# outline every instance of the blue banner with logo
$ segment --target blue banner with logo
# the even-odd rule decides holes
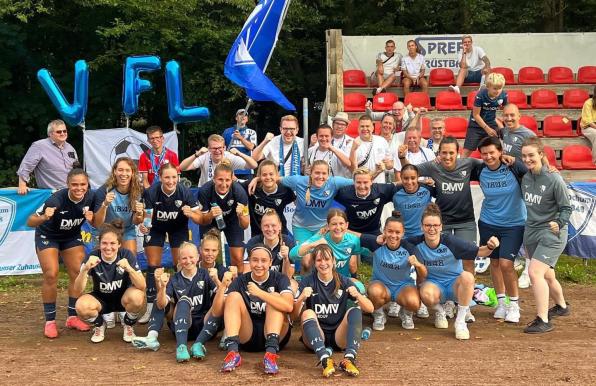
[[[578,182],[572,183],[568,186],[569,199],[573,209],[570,219],[568,243],[566,249],[566,253],[572,256],[584,258],[596,258],[596,217],[594,213],[596,208],[596,183]]]

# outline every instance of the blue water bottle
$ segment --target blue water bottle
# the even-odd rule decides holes
[[[372,333],[372,331],[370,327],[367,327],[362,330],[361,339],[364,340],[368,340],[370,337]]]

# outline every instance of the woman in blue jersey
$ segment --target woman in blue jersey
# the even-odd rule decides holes
[[[426,207],[431,201],[434,189],[425,185],[419,185],[419,173],[418,169],[415,165],[409,164],[403,167],[401,171],[401,179],[403,186],[399,188],[393,197],[393,202],[395,210],[400,212],[405,230],[403,237],[410,237],[422,235],[421,220],[422,213]]]
[[[382,236],[383,244],[379,244],[375,235],[361,235],[361,241],[363,246],[373,251],[373,264],[371,281],[368,287],[368,295],[375,307],[373,314],[373,330],[384,330],[386,319],[383,309],[384,304],[396,304],[400,306],[399,315],[403,329],[414,329],[413,314],[422,306],[416,283],[411,277],[412,268],[416,270],[417,283],[422,283],[425,279],[427,274],[426,267],[415,258],[416,248],[411,244],[401,240],[404,233],[404,225],[399,217],[390,217],[386,220]],[[392,315],[396,313],[394,309]]]
[[[144,248],[147,261],[147,308],[145,314],[140,318],[139,323],[147,323],[156,297],[156,292],[154,271],[161,266],[163,249],[167,237],[170,246],[174,266],[177,267],[179,246],[189,238],[188,225],[189,217],[193,222],[198,223],[200,218],[199,205],[189,189],[178,183],[179,174],[176,168],[172,163],[162,164],[159,171],[160,183],[154,184],[144,192],[143,198],[146,208],[152,210],[151,228],[149,230],[141,224],[141,231],[145,234],[144,241]]]
[[[450,234],[442,233],[442,217],[438,205],[432,203],[427,206],[422,216],[422,224],[424,235],[405,240],[417,246],[419,259],[427,268],[428,275],[426,279],[420,286],[420,297],[429,309],[433,309],[437,311],[435,318],[435,328],[448,329],[448,323],[444,309],[441,303],[447,300],[455,300],[458,304],[457,318],[454,325],[456,338],[462,340],[469,340],[469,331],[466,324],[466,316],[474,291],[474,275],[463,269],[461,260],[472,260],[477,256],[487,256],[500,245],[497,237],[491,237],[485,246],[480,247]]]
[[[222,372],[231,372],[241,365],[240,348],[247,351],[265,351],[263,362],[264,371],[268,374],[275,374],[279,372],[277,363],[278,353],[288,342],[291,334],[291,327],[288,315],[293,309],[293,294],[288,277],[280,272],[270,270],[272,255],[270,249],[262,244],[256,244],[249,252],[249,258],[250,272],[239,275],[230,285],[227,290],[224,309],[225,331],[225,345],[227,352],[222,368]]]
[[[344,358],[338,366],[348,374],[354,376],[360,375],[355,363],[360,343],[362,324],[362,312],[373,312],[373,305],[370,300],[360,293],[351,280],[337,272],[333,250],[327,245],[317,245],[313,251],[315,271],[302,279],[292,313],[292,319],[300,317],[303,335],[301,339],[305,346],[315,352],[323,368],[323,376],[330,377],[335,371],[334,363],[326,347],[330,347],[333,350],[344,351]]]
[[[144,209],[143,205],[140,201],[143,193],[143,187],[140,181],[138,171],[134,162],[128,157],[118,158],[112,167],[111,173],[105,184],[100,187],[96,192],[96,204],[94,212],[93,226],[97,228],[105,222],[110,223],[117,219],[123,220],[124,232],[122,239],[122,247],[131,250],[135,256],[137,251],[136,230],[135,225],[139,224],[143,221],[144,213]]]
[[[500,246],[491,253],[491,275],[499,304],[493,316],[497,319],[503,319],[507,322],[518,323],[520,318],[520,311],[518,303],[519,292],[517,282],[517,275],[514,269],[514,262],[523,240],[524,225],[526,220],[526,210],[521,193],[520,180],[527,171],[526,167],[518,160],[511,166],[502,163],[501,158],[503,151],[501,141],[496,137],[487,137],[480,141],[479,149],[484,165],[479,171],[478,178],[484,197],[478,223],[481,245],[487,242],[491,236],[496,236],[500,242]],[[509,296],[510,301],[509,306],[505,304],[505,295]]]
[[[28,218],[27,225],[35,228],[35,245],[43,277],[41,292],[45,318],[44,335],[49,338],[58,338],[58,330],[56,322],[56,308],[57,286],[59,267],[59,260],[61,256],[69,276],[68,295],[68,316],[65,327],[82,331],[87,331],[91,328],[77,317],[75,306],[77,300],[74,282],[78,275],[85,253],[81,236],[81,225],[86,220],[91,222],[93,218],[92,210],[95,205],[95,194],[89,190],[89,177],[82,169],[73,169],[67,175],[67,187],[54,193],[44,204],[42,208]]]
[[[102,315],[114,312],[125,312],[123,319],[123,341],[130,343],[134,335],[133,326],[136,322],[145,302],[145,280],[133,252],[122,247],[122,241],[123,221],[117,218],[112,224],[106,223],[101,226],[99,232],[99,248],[91,252],[81,265],[80,272],[74,284],[76,291],[81,295],[76,303],[76,310],[81,319],[86,320],[94,326],[94,330],[91,340],[94,344],[104,341],[106,324]],[[92,277],[93,287],[91,292],[83,295],[87,283],[88,277]]]
[[[197,267],[199,254],[196,246],[189,242],[183,242],[179,247],[180,270],[172,276],[160,268],[155,271],[155,276],[157,288],[157,298],[151,315],[147,337],[133,337],[132,342],[136,348],[156,351],[161,347],[157,339],[162,328],[165,318],[171,332],[176,336],[176,362],[186,362],[192,357],[200,360],[204,358],[206,354],[204,344],[214,336],[222,325],[223,317],[224,292],[232,279],[232,272],[226,272],[218,285],[215,281],[217,277],[217,272]],[[188,340],[195,340],[189,353],[187,345]]]

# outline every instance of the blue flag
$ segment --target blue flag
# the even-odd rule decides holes
[[[290,0],[261,0],[247,19],[240,33],[236,39],[226,59],[224,67],[224,73],[226,77],[239,86],[245,89],[248,97],[256,101],[273,101],[288,110],[296,110],[295,106],[291,103],[264,73],[270,59],[285,17]]]

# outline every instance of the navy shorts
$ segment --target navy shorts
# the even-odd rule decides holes
[[[482,79],[482,70],[474,71],[469,71],[469,69],[464,80],[464,83],[480,83]]]
[[[253,321],[253,329],[251,338],[246,342],[240,343],[239,348],[244,351],[251,352],[261,352],[265,350],[265,343],[266,339],[264,330],[264,326],[265,320]],[[289,341],[291,335],[292,325],[290,322],[288,330],[285,336],[280,339],[279,343],[279,347],[280,351],[286,346]]]
[[[468,121],[468,126],[464,143],[464,148],[472,151],[477,150],[478,146],[482,139],[489,137],[485,130],[478,125],[475,121]],[[497,123],[495,121],[491,122],[484,122],[490,127],[497,131],[499,130]]]
[[[523,242],[524,226],[501,227],[478,221],[480,237],[480,244],[484,246],[491,236],[496,236],[500,242],[500,246],[493,250],[489,257],[492,259],[496,259],[503,258],[512,261],[514,261],[518,253]]]
[[[192,316],[192,323],[188,330],[188,340],[196,340],[196,339],[203,328],[205,315],[200,315],[198,316]],[[173,321],[169,320],[167,323],[168,327],[175,337],[175,326]]]
[[[92,296],[101,304],[100,314],[108,314],[112,312],[124,312],[125,309],[121,301],[124,291],[120,291],[115,293],[110,294],[106,294],[94,291],[93,291],[88,294]]]
[[[162,247],[164,246],[167,234],[169,243],[171,248],[177,248],[185,241],[189,241],[189,231],[187,227],[186,227],[173,231],[167,231],[157,230],[154,228],[152,228],[149,234],[144,236],[143,247],[153,246]]]
[[[77,238],[62,240],[51,239],[36,230],[35,233],[35,243],[36,249],[40,251],[46,249],[50,248],[54,248],[60,251],[66,250],[75,247],[84,245],[83,241],[81,237]]]
[[[227,243],[229,247],[237,247],[244,248],[244,230],[236,223],[232,224],[226,224],[226,228],[224,228],[223,232],[225,235]],[[203,235],[207,233],[211,229],[216,227],[210,225],[205,226],[200,226],[200,234]]]

